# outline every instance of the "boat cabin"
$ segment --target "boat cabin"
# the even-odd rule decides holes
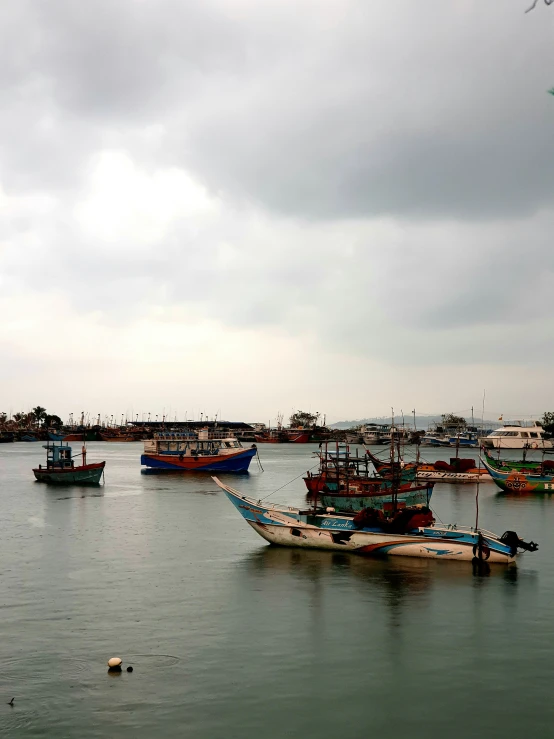
[[[194,457],[201,456],[210,456],[235,453],[242,449],[242,445],[236,437],[221,435],[206,429],[198,432],[198,434],[184,432],[165,432],[156,434],[154,439],[144,441],[144,452],[148,454],[164,455],[175,455],[181,457],[190,456]]]
[[[481,439],[482,445],[486,447],[527,448],[552,448],[553,444],[550,440],[545,439],[544,430],[541,424],[535,421],[532,426],[525,426],[515,423],[504,426],[494,431],[487,436]]]
[[[47,451],[47,460],[46,469],[59,469],[74,468],[74,462],[72,458],[72,447],[63,444],[63,442],[58,445],[52,444],[48,444],[43,446]],[[39,464],[39,470],[41,467]]]

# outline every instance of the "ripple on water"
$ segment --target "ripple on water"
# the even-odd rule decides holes
[[[64,685],[69,688],[86,687],[85,674],[90,679],[91,661],[77,656],[65,657],[53,655],[48,657],[29,656],[9,658],[2,661],[2,691],[7,698],[15,697],[13,709],[7,706],[0,719],[0,733],[4,736],[15,735],[15,732],[56,722],[60,714],[66,710],[68,695],[67,690],[56,690],[52,688],[52,675],[56,674],[63,679]]]
[[[181,662],[181,658],[175,655],[159,654],[128,654],[124,661],[129,664],[132,659],[133,661],[133,666],[139,665],[143,663],[149,667],[147,668],[164,669],[174,666]]]

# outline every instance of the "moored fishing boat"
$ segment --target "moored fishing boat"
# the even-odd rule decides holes
[[[309,443],[311,440],[312,434],[311,430],[297,429],[279,427],[275,429],[268,429],[255,434],[254,436],[256,443]]]
[[[132,442],[141,440],[140,437],[135,434],[127,434],[119,431],[117,432],[99,432],[99,436],[101,441],[108,442]]]
[[[482,461],[494,481],[504,492],[517,493],[554,493],[554,470],[548,473],[543,470],[539,471],[535,471],[515,469],[503,469],[484,458]]]
[[[197,433],[191,432],[166,432],[155,434],[154,438],[144,442],[144,452],[141,456],[141,464],[151,469],[181,471],[209,471],[232,472],[246,472],[252,459],[258,453],[254,444],[251,448],[244,448],[236,437],[218,434],[204,429]]]
[[[274,429],[268,429],[268,430],[257,433],[254,436],[256,443],[284,443],[288,440],[284,436],[280,430]]]
[[[544,459],[539,460],[526,458],[526,449],[523,450],[523,458],[520,460],[510,460],[495,458],[487,452],[487,448],[483,448],[482,451],[484,459],[491,466],[502,471],[520,471],[525,473],[542,474],[554,474],[554,460]]]
[[[449,437],[449,446],[459,448],[477,448],[479,445],[479,440],[478,436],[476,432],[465,432],[463,433],[458,433],[453,436]]]
[[[355,512],[369,506],[380,509],[384,509],[396,500],[399,507],[420,504],[428,504],[432,493],[433,484],[415,485],[415,469],[402,470],[395,478],[376,476],[370,468],[369,460],[365,455],[359,456],[357,448],[355,454],[351,454],[349,445],[336,444],[329,450],[329,444],[316,453],[319,458],[319,464],[317,473],[308,472],[304,479],[310,497],[319,499],[323,506],[330,506],[342,511]]]
[[[431,462],[418,461],[402,464],[403,475],[413,468],[417,481],[424,481],[455,483],[470,483],[490,481],[491,477],[485,467],[477,466],[475,460],[467,458],[452,457],[449,463],[442,460]],[[390,474],[391,462],[382,460],[366,449],[366,454],[373,464],[378,474],[383,475]],[[401,463],[395,462],[399,467]]]
[[[60,442],[57,446],[54,442],[43,446],[47,451],[47,458],[46,467],[40,466],[32,470],[37,481],[60,485],[75,484],[98,484],[104,470],[105,462],[86,464],[86,451],[84,446],[81,453],[82,465],[76,466],[72,454],[72,448],[66,443]]]
[[[349,552],[368,556],[385,555],[469,561],[474,560],[508,564],[514,562],[519,550],[536,551],[537,544],[522,541],[515,532],[507,532],[501,537],[485,530],[453,525],[436,525],[428,507],[411,507],[397,512],[389,519],[380,511],[366,509],[353,516],[334,512],[266,504],[243,495],[214,477],[215,481],[251,527],[269,543],[278,545]]]

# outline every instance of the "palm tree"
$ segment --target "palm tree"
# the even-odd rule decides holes
[[[46,418],[46,408],[39,406],[32,409],[32,414],[38,426],[40,426],[42,421]]]

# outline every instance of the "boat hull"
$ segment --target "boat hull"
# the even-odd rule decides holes
[[[340,494],[335,494],[331,493],[319,493],[319,499],[324,507],[331,507],[344,512],[351,512],[355,513],[369,507],[381,510],[393,505],[394,501],[393,496],[389,493],[373,495],[368,495],[360,494],[356,495]],[[428,505],[432,492],[432,488],[408,489],[404,491],[398,491],[396,498],[396,502],[399,507],[418,505]]]
[[[141,464],[147,467],[160,470],[187,471],[247,472],[251,461],[256,453],[257,449],[246,449],[234,454],[191,457],[167,454],[169,455],[141,454]]]
[[[32,470],[37,481],[55,485],[88,484],[94,485],[99,484],[105,466],[105,462],[78,467],[63,469],[47,469],[38,468]]]
[[[521,450],[526,449],[538,450],[549,449],[553,449],[554,445],[552,441],[543,439],[533,440],[519,438],[505,437],[482,437],[479,441],[481,446],[490,449],[496,449],[505,450],[509,449],[513,450],[517,449]]]
[[[311,433],[308,431],[289,431],[288,436],[291,444],[307,444],[311,441],[312,437]]]
[[[419,468],[417,474],[417,481],[426,481],[452,483],[466,483],[489,482],[493,480],[490,475],[486,470],[471,472],[453,472],[438,470],[427,470]]]
[[[297,534],[295,528],[286,528],[280,525],[262,524],[251,521],[247,521],[260,536],[273,545],[325,550],[346,551],[365,556],[398,556],[433,559],[465,561],[472,562],[475,557],[474,549],[476,542],[446,542],[441,538],[434,539],[430,537],[400,535],[365,532],[358,532],[352,535],[349,541],[338,539],[329,531],[313,530],[301,530]],[[515,558],[510,554],[492,551],[487,562],[507,564],[514,562]]]

